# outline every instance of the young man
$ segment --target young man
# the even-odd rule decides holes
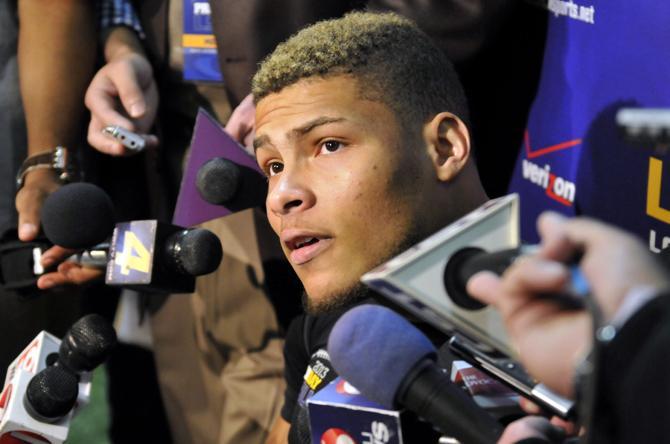
[[[275,437],[286,440],[290,422],[302,422],[304,400],[333,377],[324,348],[330,328],[340,312],[368,296],[359,280],[361,275],[486,201],[472,157],[464,94],[451,63],[414,24],[393,14],[353,13],[340,19],[321,22],[302,31],[281,45],[263,62],[253,80],[253,94],[257,105],[254,147],[258,163],[268,176],[267,215],[286,255],[303,284],[308,315],[290,328],[285,349],[287,390],[282,417],[275,426]],[[297,437],[296,426],[290,434]]]

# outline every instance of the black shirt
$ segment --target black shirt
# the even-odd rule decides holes
[[[332,366],[326,348],[329,335],[335,323],[344,312],[349,308],[317,316],[303,314],[293,320],[288,329],[284,348],[286,389],[284,405],[281,412],[282,418],[291,424],[288,440],[289,444],[304,444],[311,443],[310,429],[306,401],[336,378],[337,374]]]
[[[286,390],[284,405],[281,412],[281,417],[292,425],[289,434],[289,443],[311,443],[306,404],[307,400],[337,377],[326,349],[329,335],[335,323],[346,311],[359,304],[376,304],[387,301],[377,301],[372,298],[365,298],[352,306],[322,315],[314,316],[304,314],[295,318],[290,325],[287,332],[284,349]],[[417,325],[435,343],[442,344],[446,339],[444,335],[423,323]]]
[[[332,367],[326,348],[328,337],[333,326],[342,313],[338,312],[317,316],[303,314],[293,319],[288,329],[284,348],[286,389],[284,405],[281,412],[282,417],[288,422],[292,422],[295,410],[304,406],[307,400],[336,377],[335,371]]]

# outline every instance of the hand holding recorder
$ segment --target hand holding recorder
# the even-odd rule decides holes
[[[591,347],[592,327],[590,314],[585,310],[566,310],[550,299],[540,298],[537,295],[564,292],[570,277],[569,268],[563,263],[581,253],[580,269],[590,285],[592,296],[602,312],[604,322],[616,321],[624,305],[634,303],[634,299],[652,297],[670,285],[670,280],[667,274],[644,247],[629,234],[605,224],[584,218],[567,219],[554,213],[544,213],[537,224],[543,243],[535,256],[518,259],[500,278],[491,273],[483,272],[474,276],[468,283],[468,292],[481,301],[494,306],[499,310],[522,362],[531,374],[562,394],[572,396],[574,368]]]
[[[153,125],[158,107],[159,96],[151,65],[144,54],[142,47],[132,30],[122,27],[117,27],[110,34],[105,44],[105,56],[107,63],[95,75],[86,93],[85,102],[92,115],[88,131],[88,142],[96,149],[104,153],[117,156],[131,154],[135,151],[130,147],[122,142],[126,140],[116,136],[110,137],[110,131],[103,132],[107,127],[116,128],[142,134],[148,133]],[[147,146],[156,146],[159,140],[154,136],[147,135],[144,139]]]

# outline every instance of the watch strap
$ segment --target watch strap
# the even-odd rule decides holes
[[[51,169],[55,171],[59,180],[65,183],[73,180],[74,172],[73,164],[70,159],[68,149],[62,146],[58,146],[53,149],[40,152],[26,158],[17,172],[16,180],[17,190],[21,188],[25,181],[25,176],[31,171],[38,169]]]

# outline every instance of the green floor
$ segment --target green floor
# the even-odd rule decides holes
[[[72,421],[67,444],[109,444],[110,442],[107,436],[109,421],[109,411],[106,399],[106,375],[104,366],[100,366],[94,373],[91,401],[89,405],[80,412]]]

